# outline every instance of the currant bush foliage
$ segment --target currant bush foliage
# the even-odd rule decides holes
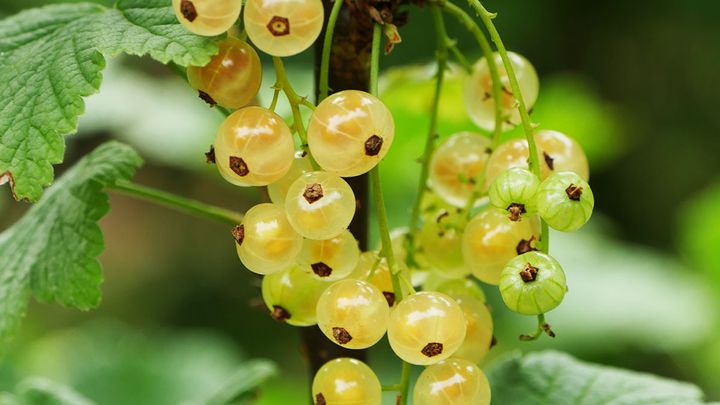
[[[10,180],[15,198],[35,201],[40,198],[43,186],[50,184],[53,178],[52,165],[62,161],[64,153],[64,136],[76,131],[78,116],[84,112],[83,98],[97,92],[101,83],[105,57],[125,53],[136,55],[147,55],[163,63],[172,62],[181,65],[205,65],[217,50],[216,40],[192,35],[178,23],[169,1],[163,0],[119,0],[113,9],[87,3],[54,5],[25,11],[0,22],[0,123],[0,182]]]
[[[108,197],[102,189],[121,179],[129,179],[142,162],[138,154],[128,146],[115,142],[109,142],[99,147],[81,160],[51,187],[40,202],[33,206],[24,217],[0,235],[0,325],[0,352],[4,341],[14,333],[24,312],[31,295],[42,302],[54,302],[84,310],[97,306],[100,300],[101,266],[97,259],[104,247],[103,236],[96,222],[109,211]]]
[[[581,362],[566,354],[553,351],[547,351],[525,355],[515,354],[490,369],[488,376],[491,382],[493,403],[530,405],[539,404],[584,404],[588,405],[601,404],[649,404],[660,405],[683,404],[688,405],[703,404],[703,395],[699,388],[691,384],[674,381],[650,375]]]

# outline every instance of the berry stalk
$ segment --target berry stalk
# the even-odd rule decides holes
[[[444,73],[447,67],[447,62],[449,38],[446,31],[444,22],[440,8],[434,5],[431,8],[436,34],[436,55],[437,61],[436,84],[430,111],[431,118],[430,125],[422,158],[421,172],[418,184],[417,194],[411,214],[407,243],[408,261],[412,264],[414,261],[414,237],[415,231],[419,228],[420,212],[424,195],[427,189],[427,181],[429,174],[430,163],[434,150],[437,136],[436,132],[440,98],[444,80]]]
[[[324,37],[321,58],[319,81],[319,87],[317,101],[318,103],[327,97],[329,93],[329,76],[330,58],[336,22],[344,0],[335,0],[329,17],[327,22],[327,26]]]
[[[114,190],[126,195],[156,204],[174,209],[178,211],[222,222],[233,226],[242,222],[243,215],[234,211],[204,203],[199,201],[177,195],[164,191],[130,182],[121,180],[110,188]]]

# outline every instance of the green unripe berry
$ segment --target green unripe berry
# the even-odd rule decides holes
[[[533,214],[537,211],[536,196],[541,181],[534,174],[527,170],[519,167],[515,167],[502,172],[492,183],[488,191],[490,203],[494,206],[508,211],[510,215],[510,219],[514,221],[520,220],[522,214]]]
[[[547,223],[551,227],[559,231],[568,232],[574,231],[582,227],[589,219],[592,213],[594,205],[594,197],[591,189],[587,182],[574,172],[561,172],[552,175],[543,181],[538,189],[537,198],[538,213]]]
[[[509,261],[503,270],[500,278],[499,287],[503,300],[510,310],[527,315],[537,315],[545,313],[557,307],[562,300],[567,290],[565,274],[559,263],[552,257],[544,253],[533,251],[516,257]]]

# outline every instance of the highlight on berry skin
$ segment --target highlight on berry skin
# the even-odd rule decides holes
[[[354,215],[356,207],[356,201],[353,191],[345,180],[333,174],[321,171],[316,171],[303,174],[290,186],[286,197],[285,206],[289,221],[295,230],[305,238],[316,240],[326,240],[336,237],[348,227]]]
[[[461,359],[450,359],[428,367],[421,373],[416,382],[413,393],[414,405],[457,405],[461,404],[484,405],[490,404],[491,396],[489,381],[481,369],[473,362]]]
[[[294,264],[303,244],[301,236],[291,227],[282,208],[273,204],[264,203],[255,206],[247,211],[242,224],[242,237],[236,237],[238,233],[234,232],[237,253],[243,265],[251,271],[260,274],[270,274],[284,269]]]
[[[553,257],[541,252],[529,252],[510,260],[502,271],[499,287],[503,300],[510,310],[527,315],[538,315],[543,314],[557,307],[562,301],[567,290],[565,274],[560,264]]]
[[[365,92],[356,90],[346,90],[334,94],[322,101],[313,113],[308,126],[308,141],[310,150],[318,163],[324,170],[342,177],[352,177],[366,173],[378,164],[386,155],[394,140],[395,126],[392,115],[385,105],[377,98]]]
[[[284,270],[264,276],[262,280],[262,297],[273,319],[279,322],[295,326],[311,326],[317,324],[317,303],[321,295],[332,283],[319,280],[311,276],[296,266],[290,266]]]
[[[382,401],[382,387],[380,381],[371,368],[360,360],[344,357],[331,360],[323,365],[315,374],[312,385],[312,399],[314,405],[348,404],[381,405]]]
[[[491,132],[495,129],[495,109],[496,101],[493,96],[493,85],[487,59],[483,57],[473,67],[473,72],[467,80],[464,89],[464,98],[466,110],[470,118],[478,127]],[[513,52],[507,52],[516,76],[527,109],[532,109],[538,96],[539,88],[539,82],[537,74],[531,63],[525,57]],[[502,125],[502,131],[511,129],[521,123],[520,115],[517,106],[516,99],[512,91],[507,72],[503,64],[500,54],[494,53],[493,62],[497,66],[502,86],[500,101],[502,114],[505,118]]]
[[[203,36],[214,36],[219,35],[229,30],[239,18],[242,7],[242,0],[173,0],[172,3],[176,16],[179,22],[192,33]]]
[[[324,16],[324,9],[321,0],[276,0],[272,1],[256,0],[247,0],[243,15],[244,27],[251,42],[265,53],[274,56],[282,57],[295,55],[309,48],[317,39],[322,29]]]
[[[219,43],[219,53],[213,57],[207,65],[200,67],[191,65],[187,70],[187,75],[190,85],[199,92],[201,98],[212,106],[217,104],[230,109],[237,109],[247,105],[256,97],[262,81],[262,68],[260,60],[255,50],[247,43],[236,38],[227,38]]]
[[[397,356],[409,363],[417,365],[427,365],[437,363],[450,357],[463,343],[466,332],[466,322],[462,309],[456,301],[447,295],[435,292],[418,292],[403,299],[391,313],[388,329],[388,339],[391,347]]]
[[[373,346],[385,335],[390,314],[389,306],[382,292],[375,286],[365,281],[347,279],[333,283],[321,296],[317,305],[317,313],[318,325],[323,333],[333,342],[343,347],[351,349],[363,349]]]
[[[270,110],[261,107],[251,106],[236,111],[226,118],[217,131],[214,146],[215,163],[221,175],[230,183],[240,186],[264,186],[281,179],[289,170],[292,164],[295,151],[294,141],[290,129],[282,118]]]

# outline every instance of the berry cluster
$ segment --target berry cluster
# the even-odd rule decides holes
[[[374,345],[386,335],[393,352],[406,363],[427,366],[415,384],[415,404],[488,404],[490,399],[489,383],[479,366],[494,343],[493,320],[483,292],[475,280],[497,286],[508,308],[521,314],[542,316],[559,305],[567,291],[565,275],[559,263],[547,254],[547,225],[560,231],[575,231],[586,223],[595,204],[588,180],[588,163],[582,148],[569,137],[557,131],[541,130],[533,136],[496,145],[498,138],[464,131],[447,137],[427,158],[428,181],[419,198],[419,214],[410,229],[400,229],[387,236],[391,245],[362,253],[349,229],[358,202],[345,178],[364,174],[376,168],[393,143],[395,127],[391,112],[377,97],[359,90],[340,91],[321,101],[317,107],[296,95],[284,78],[280,58],[306,50],[318,37],[324,20],[321,0],[246,0],[243,21],[248,38],[258,48],[274,57],[278,77],[277,92],[284,91],[295,109],[301,104],[314,110],[306,128],[298,112],[291,127],[270,108],[249,106],[261,84],[261,65],[255,49],[232,34],[220,42],[220,51],[207,66],[188,68],[189,82],[207,102],[234,110],[219,127],[210,156],[224,179],[238,186],[266,186],[271,202],[254,206],[232,232],[240,261],[252,272],[263,275],[261,295],[273,319],[295,326],[317,325],[329,340],[347,349],[364,349]],[[465,99],[468,114],[480,128],[498,133],[520,124],[515,88],[531,108],[538,96],[538,77],[532,65],[519,54],[508,54],[517,81],[513,83],[499,55],[476,62],[466,84]],[[315,404],[381,404],[381,384],[367,364],[346,357],[328,362],[316,374],[312,388]],[[173,0],[179,20],[194,33],[214,36],[231,29],[241,13],[242,0]]]

